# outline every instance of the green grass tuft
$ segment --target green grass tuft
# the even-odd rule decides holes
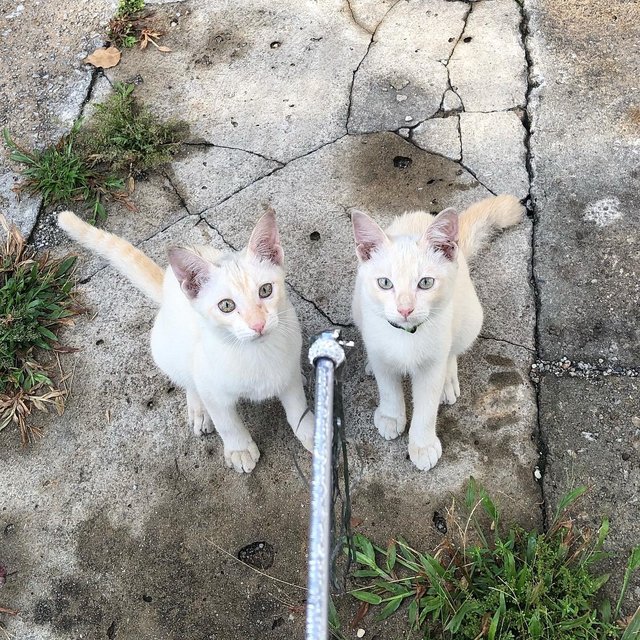
[[[186,123],[177,121],[162,122],[136,100],[133,94],[135,85],[118,83],[113,94],[103,103],[96,106],[96,111],[83,137],[84,141],[94,161],[107,164],[114,170],[122,170],[134,175],[170,161],[185,140],[188,129]]]
[[[0,250],[0,431],[13,422],[19,429],[24,444],[39,432],[28,425],[27,420],[33,409],[45,410],[49,404],[62,413],[65,390],[54,383],[51,372],[57,361],[52,355],[61,350],[57,334],[60,329],[73,323],[72,317],[80,312],[73,299],[72,292],[73,286],[72,273],[76,256],[68,256],[59,260],[50,259],[47,255],[36,256],[17,229],[9,227],[0,215],[0,222],[6,234],[6,239]]]
[[[116,14],[110,21],[108,26],[107,33],[113,45],[128,48],[135,46],[139,40],[139,24],[141,17],[141,13],[145,6],[144,0],[120,0]]]
[[[619,621],[620,606],[632,572],[640,566],[640,548],[636,548],[630,558],[618,604],[613,611],[609,602],[600,597],[600,592],[609,576],[597,574],[593,565],[606,556],[602,548],[610,526],[606,519],[596,534],[579,530],[565,511],[585,490],[577,489],[562,500],[555,520],[549,532],[540,533],[513,526],[501,535],[498,508],[483,489],[471,478],[466,495],[464,518],[455,517],[451,509],[449,533],[433,555],[417,551],[401,538],[391,541],[386,548],[376,546],[362,534],[355,534],[354,539],[358,567],[352,574],[359,587],[349,592],[362,603],[360,617],[370,608],[377,609],[377,620],[383,620],[401,610],[407,616],[410,629],[421,633],[426,638],[465,640],[547,640],[630,639],[640,624],[640,608],[631,621]]]
[[[77,201],[85,201],[90,204],[93,222],[106,216],[103,200],[105,195],[114,194],[125,186],[122,180],[95,170],[78,149],[78,136],[80,123],[76,123],[69,134],[63,137],[57,144],[41,150],[28,151],[18,146],[11,138],[7,129],[3,130],[4,141],[10,151],[10,159],[25,166],[21,173],[23,181],[18,187],[18,191],[24,190],[33,195],[38,194],[42,196],[45,205],[68,204]]]

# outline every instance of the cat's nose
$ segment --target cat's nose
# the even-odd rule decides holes
[[[414,307],[404,306],[398,306],[397,309],[400,314],[406,319],[407,319],[410,314],[414,311]]]
[[[253,322],[249,325],[252,330],[261,335],[263,333],[265,325],[265,321],[263,320],[258,320],[260,321],[255,321]]]

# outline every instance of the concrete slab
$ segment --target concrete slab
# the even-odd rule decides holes
[[[590,3],[538,0],[525,2],[530,21],[530,51],[541,86],[535,92],[531,145],[534,174],[532,193],[540,216],[536,229],[536,256],[535,269],[540,291],[540,344],[543,357],[554,360],[565,354],[573,359],[594,360],[602,358],[630,366],[640,363],[640,280],[640,241],[637,231],[640,220],[640,196],[638,190],[638,100],[637,45],[640,34],[640,6],[636,3],[611,4],[600,0]]]
[[[348,124],[349,132],[362,133],[397,129],[432,117],[439,109],[443,95],[448,86],[447,70],[445,64],[463,27],[467,9],[464,4],[442,0],[432,0],[426,9],[423,2],[397,2],[387,13],[375,32],[371,46],[355,73]],[[428,38],[423,37],[425,33],[430,34]]]
[[[140,75],[143,81],[137,94],[161,116],[187,120],[195,137],[210,143],[253,151],[282,162],[308,152],[342,135],[345,131],[353,72],[368,47],[369,36],[354,24],[342,1],[334,0],[320,4],[307,0],[291,5],[263,0],[248,3],[243,0],[234,0],[223,3],[185,2],[175,6],[158,6],[156,13],[158,21],[164,20],[168,32],[162,43],[174,49],[171,54],[161,55],[158,51],[127,52],[118,66],[108,72],[112,80],[126,80]]]
[[[147,344],[153,313],[153,306],[110,268],[97,272],[80,290],[90,312],[67,337],[80,350],[67,365],[74,370],[73,389],[63,420],[45,420],[46,436],[29,449],[22,449],[9,431],[0,434],[5,506],[0,526],[7,531],[2,558],[16,574],[2,592],[23,613],[10,623],[9,629],[20,637],[45,638],[103,637],[109,630],[123,637],[154,638],[256,636],[272,630],[274,638],[302,637],[302,592],[255,575],[218,550],[218,546],[234,555],[247,544],[264,541],[274,547],[274,561],[267,574],[303,586],[305,578],[308,491],[295,463],[308,475],[309,458],[289,433],[279,406],[245,407],[244,414],[263,454],[255,474],[242,478],[223,468],[221,447],[217,437],[196,441],[187,427],[184,399],[152,364]],[[418,544],[429,544],[433,537],[427,525],[435,508],[443,509],[456,494],[459,498],[466,478],[472,473],[493,492],[505,495],[505,513],[524,524],[537,524],[539,513],[529,507],[540,499],[532,475],[537,457],[531,436],[535,428],[534,391],[526,376],[529,364],[528,352],[502,342],[482,340],[460,361],[462,396],[458,404],[441,410],[440,425],[445,454],[433,473],[419,473],[406,458],[406,438],[390,443],[379,440],[371,419],[375,395],[373,380],[365,375],[361,344],[350,353],[345,383],[346,413],[354,483],[354,510],[365,520],[361,530],[378,538],[400,530]],[[193,217],[179,222],[143,245],[158,260],[171,242],[206,242],[223,248],[221,237]],[[326,327],[328,322],[314,307],[294,294],[293,299],[307,336]]]
[[[470,10],[463,33],[456,45],[448,65],[451,84],[460,97],[466,111],[500,111],[525,105],[527,65],[519,28],[521,17],[518,3],[514,0],[494,0],[468,4]]]
[[[455,161],[461,161],[461,144],[459,128],[459,120],[458,115],[444,118],[433,118],[422,123],[413,129],[411,133],[411,139],[414,144],[428,152],[438,154]]]
[[[222,204],[203,213],[204,217],[234,246],[240,245],[248,228],[264,204],[270,204],[275,209],[284,232],[282,238],[286,259],[293,269],[288,279],[300,294],[313,301],[336,323],[349,324],[351,316],[351,296],[356,266],[349,212],[354,207],[370,211],[379,222],[387,225],[393,216],[408,210],[420,208],[436,213],[447,206],[463,207],[489,194],[474,178],[454,162],[428,154],[393,133],[346,137],[318,151],[290,163],[264,179],[254,183]]]
[[[242,150],[203,145],[190,145],[188,155],[173,162],[168,171],[174,184],[180,193],[184,195],[184,202],[190,212],[199,213],[214,206],[247,186],[252,182],[270,173],[282,164]]]
[[[116,8],[118,0],[78,0],[70,11],[69,6],[60,2],[47,2],[37,3],[0,0],[0,46],[5,53],[0,60],[0,128],[6,127],[16,142],[28,148],[41,148],[57,141],[61,135],[67,132],[79,115],[92,79],[92,68],[81,63],[89,53],[102,43],[104,27]],[[34,226],[40,199],[25,199],[18,204],[12,191],[13,175],[20,167],[10,164],[4,152],[0,154],[0,208],[27,236]]]
[[[640,382],[636,379],[617,377],[595,380],[572,378],[557,378],[552,375],[545,375],[540,386],[540,416],[543,436],[548,443],[544,487],[548,517],[552,518],[561,496],[578,486],[588,486],[588,492],[575,506],[573,511],[580,525],[596,529],[604,516],[610,519],[610,534],[605,549],[615,554],[615,558],[603,564],[603,571],[612,572],[612,578],[606,589],[613,599],[617,597],[625,564],[632,548],[640,543],[640,419]],[[640,575],[636,572],[626,597],[626,615],[633,613],[640,600]]]
[[[469,168],[478,179],[496,194],[509,193],[523,200],[529,195],[529,178],[526,166],[526,151],[525,140],[527,133],[518,114],[513,111],[489,113],[460,113],[460,128],[462,151],[462,159],[465,166]]]

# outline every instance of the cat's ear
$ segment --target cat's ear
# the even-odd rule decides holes
[[[248,252],[261,260],[266,260],[277,266],[283,266],[284,257],[276,222],[275,211],[270,207],[263,216],[258,221],[252,232],[248,245]]]
[[[379,225],[370,217],[364,212],[357,210],[351,210],[351,218],[356,246],[356,253],[358,258],[361,262],[365,262],[369,260],[374,252],[388,242],[388,238]]]
[[[174,246],[169,248],[168,252],[169,262],[175,276],[179,283],[182,290],[188,298],[193,299],[198,295],[202,287],[209,279],[211,266],[208,262],[191,250],[186,248]]]
[[[448,260],[452,261],[456,258],[458,245],[459,230],[458,215],[455,209],[451,208],[447,208],[439,213],[426,230],[423,237],[423,242],[443,253]]]

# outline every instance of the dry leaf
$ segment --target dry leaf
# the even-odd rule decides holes
[[[162,46],[156,45],[156,49],[157,47],[158,51],[165,52],[172,52],[172,49],[166,46]]]
[[[84,60],[84,63],[92,64],[94,67],[106,69],[116,66],[119,62],[121,58],[121,52],[116,47],[112,46],[107,48],[98,48]]]

